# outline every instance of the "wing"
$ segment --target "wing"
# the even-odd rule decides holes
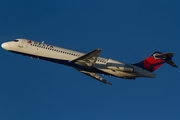
[[[79,71],[97,80],[106,84],[113,85],[101,77],[97,74],[92,72],[85,71],[77,69]]]
[[[101,49],[96,49],[92,51],[74,60],[73,60],[69,62],[73,62],[79,65],[86,66],[90,68],[92,68],[94,65],[101,51]]]

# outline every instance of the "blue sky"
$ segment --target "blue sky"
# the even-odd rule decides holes
[[[12,53],[8,52],[1,48],[0,55],[0,120],[50,120],[48,119],[57,120],[121,120],[119,119],[128,120],[180,120],[180,93],[180,70],[165,64],[155,71],[157,77],[153,79],[147,78],[139,78],[135,80],[127,80],[106,76],[103,77],[115,85],[112,86],[104,84],[85,75],[70,67],[41,60],[33,59]],[[18,38],[24,38],[46,43],[86,53],[96,48],[102,48],[100,56],[128,63],[136,63],[151,55],[154,51],[169,52],[174,52],[173,61],[180,66],[180,53],[179,49],[180,31],[180,2],[177,0],[121,0],[88,0],[52,0],[48,1],[22,0],[0,0],[0,43],[6,42]]]

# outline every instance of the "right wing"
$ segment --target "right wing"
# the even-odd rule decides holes
[[[113,85],[101,77],[97,74],[92,72],[85,71],[77,69],[79,71],[97,80],[106,84]]]
[[[68,62],[73,62],[79,65],[86,66],[90,68],[92,68],[97,60],[98,57],[101,51],[101,49],[96,49],[78,58]]]

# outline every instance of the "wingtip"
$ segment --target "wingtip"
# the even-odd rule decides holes
[[[114,85],[109,82],[105,80],[102,81],[106,84],[112,85]]]
[[[101,51],[103,49],[97,49],[99,48],[95,49],[96,50]]]
[[[114,85],[108,82],[107,84],[112,85]]]

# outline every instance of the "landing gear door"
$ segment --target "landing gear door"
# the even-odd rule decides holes
[[[18,47],[23,48],[24,41],[23,40],[19,40],[19,44]]]

